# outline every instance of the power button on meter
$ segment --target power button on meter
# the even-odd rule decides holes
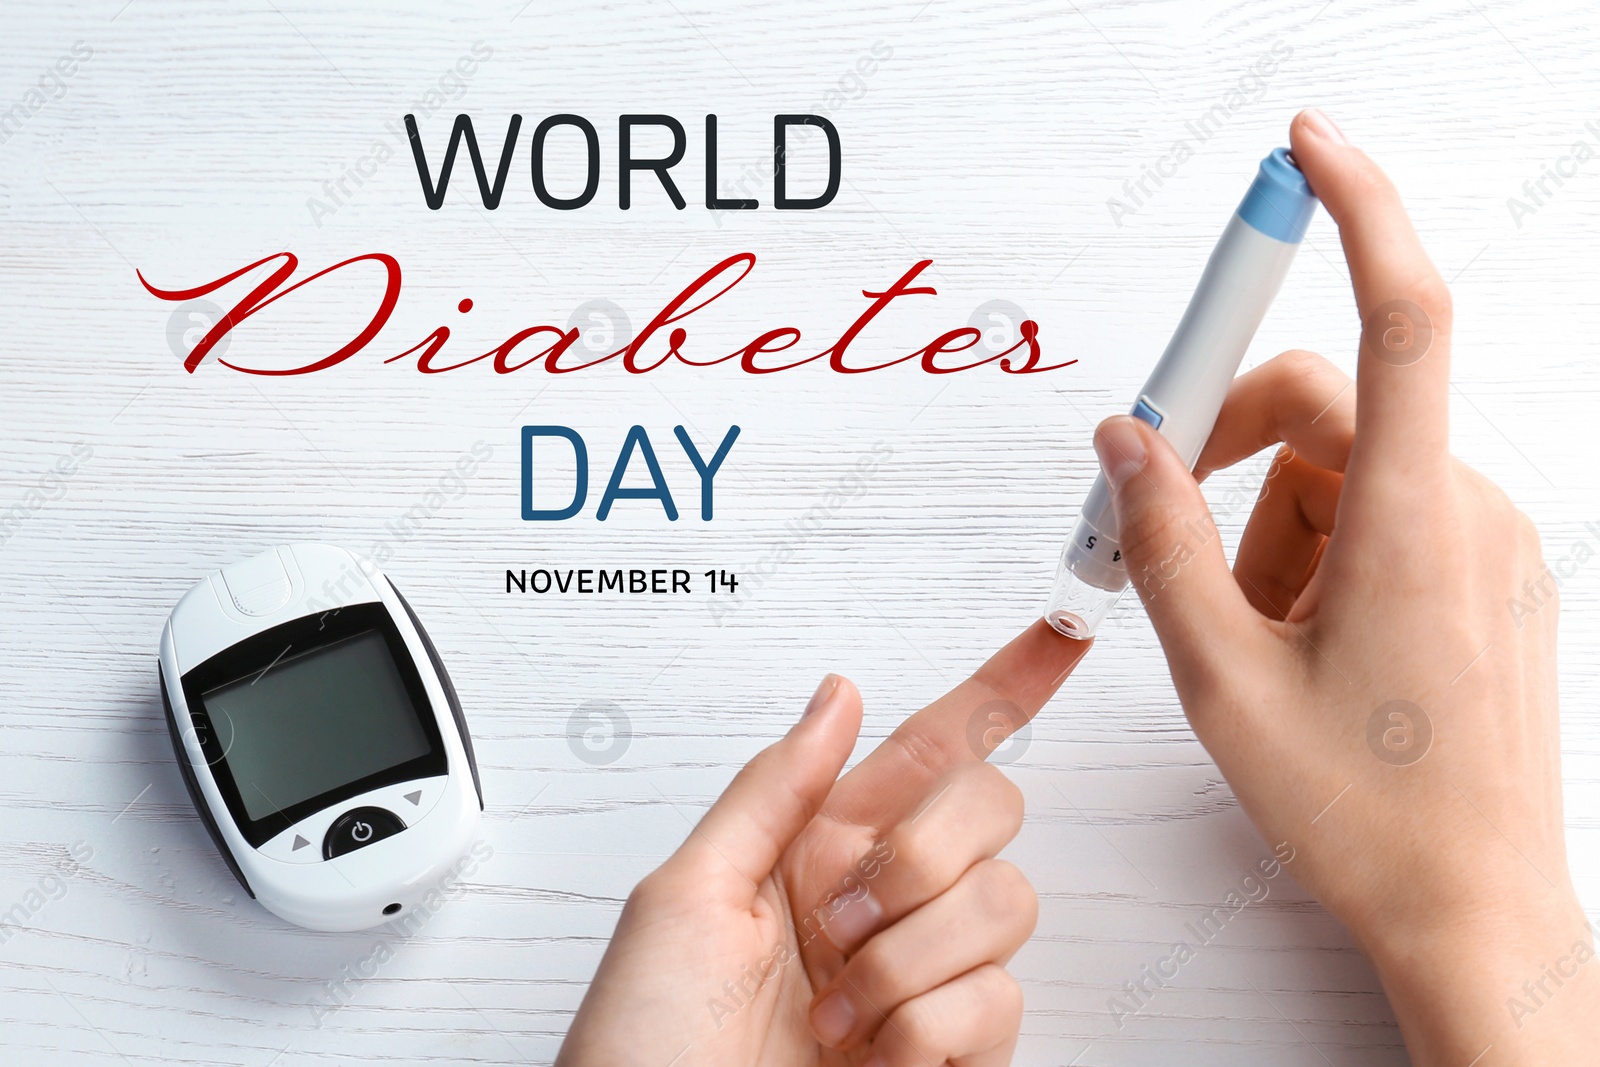
[[[345,813],[335,820],[328,830],[323,843],[323,855],[325,859],[330,859],[360,848],[398,833],[406,828],[404,822],[396,815],[384,809],[373,807],[360,807]]]

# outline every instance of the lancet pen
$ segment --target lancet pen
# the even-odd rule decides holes
[[[1179,325],[1129,413],[1164,435],[1191,469],[1209,437],[1230,384],[1255,333],[1282,284],[1316,207],[1316,198],[1285,148],[1276,148],[1261,162],[1257,175],[1215,247]],[[1064,547],[1045,617],[1058,632],[1077,639],[1089,638],[1128,584],[1110,492],[1103,474],[1093,484],[1071,537]]]

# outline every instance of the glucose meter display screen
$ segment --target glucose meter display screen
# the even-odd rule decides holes
[[[262,671],[204,692],[205,706],[246,813],[256,821],[371,775],[429,754],[431,748],[421,718],[382,633],[371,630],[296,655],[291,653]]]

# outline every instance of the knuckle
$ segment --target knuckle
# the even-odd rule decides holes
[[[1279,354],[1271,361],[1277,369],[1278,374],[1292,384],[1320,380],[1331,373],[1340,374],[1333,364],[1320,354],[1313,351],[1302,349],[1291,349]]]
[[[1531,518],[1518,507],[1501,487],[1472,468],[1460,465],[1459,469],[1464,472],[1468,493],[1461,510],[1471,512],[1461,516],[1460,528],[1483,530],[1498,543],[1514,545],[1521,561],[1542,561],[1542,538],[1538,528]]]
[[[780,743],[764,747],[752,757],[736,772],[726,791],[731,792],[748,786],[754,782],[765,782],[774,779],[782,779],[793,761],[786,759]]]
[[[991,964],[982,969],[983,982],[980,993],[984,1000],[986,1008],[992,1017],[1006,1021],[1008,1030],[1020,1024],[1024,1010],[1024,995],[1021,985],[1010,973],[1000,966]]]
[[[943,890],[945,881],[942,870],[943,851],[938,841],[920,824],[905,824],[890,833],[889,841],[894,857],[894,883],[899,893],[915,901],[926,900]]]
[[[922,729],[908,725],[896,729],[888,739],[912,764],[931,774],[937,774],[956,760],[958,754],[952,746]]]
[[[1025,1007],[1023,990],[1014,977],[998,964],[990,963],[975,969],[958,981],[963,1002],[953,1014],[950,996],[918,996],[900,1005],[890,1016],[891,1024],[915,1047],[925,1052],[933,1050],[947,1054],[958,1050],[949,1048],[953,1035],[976,1023],[977,1034],[966,1033],[965,1041],[981,1036],[983,1040],[997,1040],[1004,1034],[1014,1034],[1021,1024]],[[925,1056],[923,1062],[941,1062]]]
[[[1434,330],[1448,330],[1457,305],[1444,279],[1430,270],[1411,285],[1411,299],[1434,320]]]
[[[900,999],[897,977],[909,971],[899,960],[892,939],[873,938],[849,960],[843,973],[848,981],[840,984],[843,989],[854,986],[859,995],[876,1004]]]
[[[991,921],[1021,927],[1024,933],[1031,932],[1037,920],[1038,906],[1037,895],[1031,883],[1019,868],[1004,860],[992,859],[981,862],[975,872],[976,888],[987,918]]]
[[[741,772],[746,778],[757,778],[788,777],[784,773],[794,765],[793,750],[781,740],[764,747],[751,758]]]
[[[1449,286],[1436,272],[1429,268],[1403,287],[1402,297],[1418,306],[1428,318],[1434,331],[1448,331],[1453,318],[1453,297]]]
[[[1024,808],[1024,797],[1019,787],[998,766],[982,761],[972,761],[955,768],[948,776],[948,783],[952,793],[963,794],[969,799],[966,803],[984,802],[1008,816],[1016,816],[1019,820]]]
[[[1284,443],[1276,451],[1263,478],[1263,484],[1257,499],[1258,504],[1267,497],[1277,484],[1286,483],[1291,490],[1297,489],[1305,472],[1311,465],[1301,458],[1292,445]]]
[[[1020,829],[1025,812],[1025,798],[1020,788],[1009,776],[993,765],[985,763],[981,765],[993,772],[987,776],[991,782],[1001,809],[1009,819],[1013,835]]]
[[[904,1035],[907,1045],[924,1052],[936,1049],[944,1051],[945,1012],[931,998],[918,997],[903,1004],[893,1012],[891,1017],[894,1028]]]
[[[1540,530],[1531,518],[1519,509],[1512,507],[1510,511],[1510,520],[1518,543],[1528,555],[1535,559],[1543,558]]]
[[[1290,425],[1311,421],[1325,414],[1332,405],[1348,388],[1351,380],[1343,371],[1319,353],[1296,348],[1280,354],[1274,362],[1281,361],[1282,387],[1275,398],[1279,408],[1280,433]]]

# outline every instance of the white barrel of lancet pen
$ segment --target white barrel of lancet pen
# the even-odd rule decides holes
[[[1214,249],[1178,327],[1130,411],[1164,435],[1191,470],[1210,435],[1231,382],[1256,331],[1279,290],[1316,208],[1316,198],[1285,148],[1277,148],[1262,161],[1254,181]],[[1065,544],[1045,618],[1058,632],[1077,639],[1089,638],[1128,584],[1109,488],[1103,474],[1096,479],[1070,540]],[[1157,573],[1147,577],[1153,583],[1168,579]]]

